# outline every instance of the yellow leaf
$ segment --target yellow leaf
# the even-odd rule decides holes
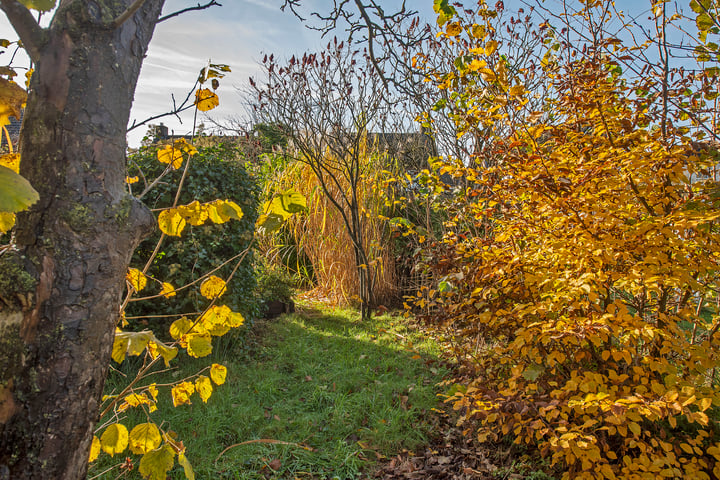
[[[180,148],[176,148],[174,143],[173,145],[166,145],[158,150],[157,153],[158,161],[165,164],[171,164],[175,170],[179,169],[182,165],[183,159],[182,151]]]
[[[229,326],[235,328],[240,326],[244,324],[244,317],[239,313],[235,312],[231,312],[228,316],[227,323]]]
[[[206,298],[211,299],[222,296],[227,290],[225,281],[217,276],[212,275],[202,282],[200,289],[200,293]]]
[[[169,332],[173,339],[180,340],[184,336],[190,332],[191,330],[195,333],[200,333],[196,331],[200,325],[196,325],[193,329],[194,322],[186,317],[182,317],[172,323],[170,327]]]
[[[139,181],[139,177],[138,176],[134,176],[132,177],[126,176],[126,178],[125,180],[127,184],[133,184],[138,182]]]
[[[175,148],[181,150],[191,156],[196,154],[199,152],[194,145],[193,145],[184,138],[180,138],[174,142]]]
[[[93,436],[90,452],[89,459],[89,463],[90,463],[96,460],[101,450],[101,443],[97,436]]]
[[[0,78],[0,127],[10,123],[9,117],[13,116],[17,119],[21,119],[21,112],[27,98],[27,92],[14,82]]]
[[[227,372],[227,367],[217,364],[212,364],[210,371],[210,376],[213,382],[217,385],[221,385],[225,383]]]
[[[0,165],[10,169],[11,170],[16,173],[19,173],[20,155],[19,153],[11,153],[5,154],[0,156]]]
[[[162,289],[160,293],[162,295],[166,298],[170,298],[176,296],[175,289],[171,284],[167,282],[163,282],[162,285]]]
[[[151,384],[147,387],[147,390],[153,398],[155,400],[157,400],[158,392],[157,388],[155,383]]]
[[[146,331],[142,332],[123,332],[116,335],[123,336],[127,336],[129,341],[128,345],[127,354],[131,356],[138,356],[142,354],[145,350],[151,338],[151,333]]]
[[[191,334],[187,336],[187,354],[195,358],[200,358],[209,355],[212,351],[211,335],[206,334]]]
[[[194,393],[195,389],[193,384],[189,382],[183,382],[173,387],[172,386],[171,394],[173,399],[173,403],[175,407],[185,404],[191,404],[190,397]]]
[[[16,217],[14,213],[4,212],[0,212],[0,233],[4,233],[12,229],[15,224]]]
[[[701,412],[703,412],[707,410],[712,404],[712,399],[707,397],[702,399],[701,399],[699,403],[699,408]]]
[[[126,279],[135,291],[138,292],[144,289],[146,285],[147,280],[144,274],[139,270],[131,267],[126,275]]]
[[[194,104],[197,106],[198,110],[205,112],[213,109],[219,105],[219,99],[217,95],[209,89],[197,89],[195,96],[195,100]]]
[[[118,363],[122,363],[126,357],[129,341],[127,337],[116,333],[113,345],[112,354],[111,353],[112,359]]]
[[[153,335],[153,340],[149,341],[147,345],[148,351],[154,360],[158,355],[162,356],[164,362],[166,367],[169,367],[169,363],[177,356],[177,347],[169,347],[163,343],[158,341]]]
[[[460,35],[461,32],[462,34],[462,28],[459,22],[452,22],[447,24],[446,29],[446,33],[447,35],[452,37]]]
[[[115,423],[111,425],[105,430],[100,439],[102,450],[112,456],[123,452],[128,447],[128,430],[124,425]]]
[[[180,214],[186,221],[188,223],[195,226],[203,225],[208,217],[208,212],[206,207],[197,201],[194,201],[187,205],[178,207],[177,209]]]
[[[118,409],[121,413],[125,411],[131,407],[136,407],[143,404],[147,405],[151,405],[151,400],[144,394],[139,394],[133,393],[128,395],[124,399],[124,403],[119,406]]]
[[[178,464],[182,466],[187,480],[195,480],[195,476],[194,471],[190,463],[182,452],[178,456]]]
[[[174,236],[180,236],[186,224],[186,221],[177,209],[173,208],[162,211],[159,215],[158,222],[160,230],[167,235]]]
[[[225,221],[227,221],[231,219],[240,220],[244,215],[241,207],[234,202],[229,200],[219,201],[219,200],[213,203],[216,209],[218,215]]]
[[[640,425],[634,422],[630,422],[628,426],[628,429],[634,434],[639,436],[641,432],[641,428]]]
[[[195,383],[195,388],[199,395],[206,404],[211,395],[213,390],[212,384],[209,378],[201,374],[197,379]]]
[[[138,455],[147,453],[158,448],[162,442],[162,438],[158,427],[153,423],[144,423],[136,426],[132,429],[129,435],[129,443],[130,449],[133,453]]]
[[[213,306],[202,316],[201,321],[203,328],[209,333],[214,336],[221,336],[228,332],[231,327],[228,323],[228,319],[231,313],[232,313],[229,307],[225,306]]]
[[[174,462],[175,452],[170,445],[166,444],[162,447],[144,454],[139,463],[139,471],[147,480],[165,480],[168,472],[172,469]]]

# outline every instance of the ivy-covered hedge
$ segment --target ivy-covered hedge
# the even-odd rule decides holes
[[[196,200],[202,203],[218,199],[232,200],[242,208],[244,216],[240,221],[233,220],[221,225],[187,226],[181,237],[166,237],[159,252],[147,274],[163,281],[168,281],[177,288],[190,283],[247,248],[252,241],[258,208],[260,188],[245,168],[241,152],[231,145],[220,145],[199,148],[199,153],[191,157],[188,175],[184,182],[179,202],[181,206]],[[222,303],[249,318],[259,317],[260,309],[259,302],[253,297],[256,281],[253,266],[253,252],[249,251],[229,284],[227,293],[222,296]],[[161,298],[129,305],[126,316],[149,315],[173,315],[198,311],[206,302],[195,289],[189,289],[169,299]],[[162,173],[167,166],[158,161],[155,147],[145,147],[129,158],[129,177],[137,176],[141,180],[131,186],[136,195]],[[141,199],[153,210],[172,206],[185,165],[169,173]],[[152,254],[160,235],[159,230],[140,245],[133,257],[132,264],[142,266]],[[214,274],[224,278],[230,274],[237,262],[230,262]],[[157,320],[167,324],[174,318]]]

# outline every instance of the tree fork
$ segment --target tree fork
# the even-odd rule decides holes
[[[140,67],[165,0],[129,1],[63,1],[47,30],[27,24],[26,9],[14,0],[1,0],[1,5],[22,38],[36,39],[29,44],[36,69],[31,82],[20,147],[22,153],[21,172],[40,193],[39,203],[17,217],[17,254],[0,262],[23,266],[15,272],[25,281],[10,301],[0,306],[0,339],[13,349],[0,348],[0,479],[80,479],[86,476],[89,451],[109,361],[125,275],[134,248],[153,229],[154,219],[148,209],[125,192],[126,130]],[[113,21],[135,6],[136,10],[113,29]]]

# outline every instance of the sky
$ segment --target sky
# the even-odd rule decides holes
[[[210,62],[229,65],[232,70],[222,81],[219,89],[220,105],[209,113],[213,119],[222,122],[232,117],[242,116],[246,110],[242,97],[238,91],[246,87],[249,76],[261,76],[259,61],[265,53],[287,58],[308,51],[316,51],[326,44],[328,39],[321,39],[319,32],[311,30],[288,11],[282,13],[280,6],[283,0],[219,0],[223,7],[212,7],[206,10],[189,12],[158,24],[140,75],[129,124],[172,109],[173,95],[179,104],[192,88],[200,70]],[[182,123],[176,117],[166,117],[154,122],[162,122],[178,135],[191,133],[194,115],[191,110],[181,116]],[[328,12],[332,5],[332,0],[303,0],[302,14],[308,16],[311,11]],[[432,0],[406,0],[409,7],[420,11],[425,21],[433,22]],[[206,3],[205,0],[166,0],[163,14]],[[618,7],[637,11],[641,6],[646,9],[647,0],[619,0]],[[140,127],[129,133],[129,146],[137,146],[147,131],[147,127]],[[4,15],[0,15],[0,38],[14,38]],[[380,0],[388,12],[402,0]],[[514,8],[515,0],[505,0],[507,8]],[[200,114],[198,121],[210,125]],[[546,0],[546,4],[556,3],[560,0]],[[466,0],[468,6],[476,3],[471,0]]]

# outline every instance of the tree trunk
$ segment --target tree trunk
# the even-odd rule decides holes
[[[25,114],[20,148],[22,155],[21,172],[40,193],[40,201],[18,217],[17,252],[0,257],[0,394],[0,479],[80,479],[86,476],[89,451],[110,356],[126,272],[133,250],[155,223],[149,211],[125,192],[126,128],[140,68],[164,0],[146,0],[140,9],[118,27],[112,21],[130,5],[131,0],[62,0],[49,28],[42,32],[41,43],[27,46],[36,64]],[[23,39],[17,19],[7,15]],[[4,11],[10,2],[2,0]]]

